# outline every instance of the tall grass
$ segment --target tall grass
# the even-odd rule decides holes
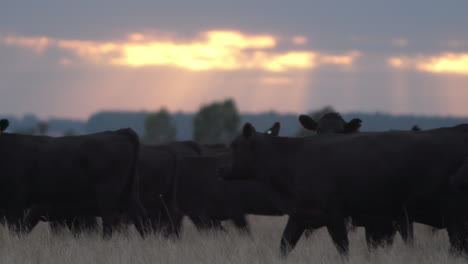
[[[247,237],[239,234],[230,225],[227,233],[198,233],[190,223],[185,222],[181,240],[168,240],[158,237],[140,238],[137,232],[133,229],[127,234],[117,234],[107,241],[102,239],[99,234],[86,234],[76,238],[67,231],[57,235],[50,232],[47,224],[40,224],[30,235],[20,238],[12,234],[4,227],[0,228],[0,263],[153,263],[335,263],[341,263],[345,262],[338,254],[325,229],[318,230],[308,239],[302,238],[286,261],[281,259],[278,254],[279,239],[286,222],[286,217],[260,217],[256,216],[249,218],[252,228],[253,237]],[[448,252],[449,244],[446,232],[442,231],[432,234],[428,228],[420,225],[416,226],[415,243],[413,247],[405,245],[398,236],[393,247],[379,250],[369,254],[365,242],[364,233],[361,228],[349,234],[350,242],[350,255],[348,263],[466,263],[466,259],[452,257]]]

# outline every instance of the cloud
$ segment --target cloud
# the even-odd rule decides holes
[[[313,69],[323,64],[342,65],[351,65],[360,54],[356,52],[351,52],[339,55],[335,54],[325,54],[317,51],[305,50],[291,50],[279,51],[275,50],[278,41],[274,36],[266,34],[255,35],[247,34],[237,31],[227,31],[218,30],[201,32],[196,38],[185,40],[178,39],[173,36],[166,36],[162,37],[152,34],[134,33],[128,34],[125,39],[114,41],[100,41],[55,39],[44,36],[38,37],[9,36],[2,38],[3,44],[8,45],[29,48],[41,54],[47,48],[54,48],[71,52],[78,59],[83,61],[101,64],[129,67],[162,66],[173,66],[193,71],[222,70],[230,71],[237,70],[261,70],[271,72],[283,72],[293,70]],[[306,37],[298,36],[293,39],[293,43],[298,45],[307,43]],[[73,59],[67,58],[67,65],[71,63]]]
[[[468,53],[443,53],[443,54],[428,56],[417,56],[411,57],[407,56],[395,57],[390,57],[387,61],[389,65],[395,68],[406,69],[412,69],[420,71],[435,73],[446,73],[468,75]]]
[[[321,56],[320,61],[320,63],[325,64],[345,65],[352,65],[352,64],[357,57],[361,56],[361,53],[357,51],[351,51],[346,54],[342,55],[325,55]]]
[[[46,47],[50,45],[50,39],[46,37],[15,37],[7,36],[2,39],[4,44],[17,46],[29,48],[33,49],[34,51],[38,53],[42,53]]]
[[[397,38],[399,39],[392,39],[391,44],[392,42],[392,45],[399,47],[407,47],[409,45],[409,41],[407,39],[401,38]]]
[[[293,40],[291,40],[293,44],[298,45],[302,45],[306,44],[308,40],[307,39],[305,36],[296,36],[291,39]]]

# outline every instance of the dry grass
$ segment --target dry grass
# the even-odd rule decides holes
[[[302,238],[295,249],[286,261],[278,258],[278,248],[280,236],[287,218],[259,217],[250,217],[253,233],[252,238],[242,236],[232,229],[227,233],[198,233],[190,223],[186,223],[182,239],[178,241],[170,241],[156,237],[141,239],[133,229],[129,235],[118,234],[108,241],[103,241],[98,234],[86,235],[76,238],[67,232],[59,235],[50,234],[47,225],[41,224],[29,235],[23,238],[19,238],[13,235],[5,228],[0,228],[0,263],[159,263],[339,263],[343,262],[334,247],[325,230],[319,230],[309,239]],[[383,249],[371,254],[367,250],[362,228],[349,234],[351,245],[349,263],[466,263],[465,259],[451,257],[448,253],[448,239],[445,231],[440,231],[433,236],[426,227],[416,226],[416,239],[414,247],[405,246],[398,236],[394,246],[389,249]]]

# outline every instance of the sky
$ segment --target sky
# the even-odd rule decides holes
[[[32,113],[42,118],[63,118],[86,119],[95,112],[106,110],[139,111],[156,111],[163,107],[171,111],[193,112],[211,101],[233,98],[241,112],[263,112],[267,111],[302,113],[329,105],[342,112],[384,112],[395,114],[450,116],[468,116],[468,1],[396,0],[389,1],[377,0],[319,1],[239,0],[235,1],[213,0],[182,1],[140,0],[86,0],[76,1],[54,0],[23,0],[0,2],[0,115],[21,115]]]

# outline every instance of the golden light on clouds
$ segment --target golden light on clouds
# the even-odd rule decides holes
[[[3,41],[6,45],[12,45],[30,48],[39,53],[43,52],[46,47],[50,44],[50,40],[46,37],[5,37],[4,36]]]
[[[402,57],[392,57],[387,60],[388,64],[393,67],[400,68],[407,68],[422,71],[436,73],[444,73],[461,74],[468,75],[468,53],[444,53],[439,55],[433,56]]]
[[[81,60],[94,63],[132,67],[155,66],[172,66],[194,71],[219,70],[260,70],[274,72],[282,72],[299,69],[303,70],[312,69],[323,64],[348,65],[352,64],[359,54],[355,52],[343,55],[323,54],[317,51],[303,50],[291,50],[279,51],[275,50],[278,41],[274,36],[266,34],[254,35],[245,34],[238,31],[203,31],[196,38],[189,40],[182,40],[169,36],[160,39],[155,35],[139,33],[130,33],[124,40],[103,42],[95,41],[56,39],[45,37],[14,37],[10,36],[3,38],[3,44],[24,47],[40,52],[47,48],[56,48],[69,51]],[[295,44],[304,44],[308,41],[305,37],[299,36],[292,39]],[[67,65],[73,62],[73,58],[67,58]]]
[[[403,67],[404,65],[404,59],[402,58],[394,57],[387,59],[388,64],[394,67],[399,68]]]
[[[439,73],[439,72],[443,73],[444,72],[464,74],[468,74],[468,54],[456,54],[448,53],[441,56],[429,58],[427,62],[423,62],[419,64],[419,68],[426,71]]]
[[[270,57],[268,53],[263,59],[258,62],[260,66],[268,70],[277,72],[284,71],[290,68],[304,69],[316,67],[315,59],[318,54],[311,52],[289,52],[289,53],[271,56]]]
[[[303,36],[296,36],[292,38],[292,43],[296,44],[297,45],[303,45],[307,43],[307,38]]]
[[[361,55],[360,52],[354,51],[352,51],[347,54],[343,55],[323,55],[320,60],[321,63],[326,64],[346,65],[351,65],[354,61],[355,59]]]

